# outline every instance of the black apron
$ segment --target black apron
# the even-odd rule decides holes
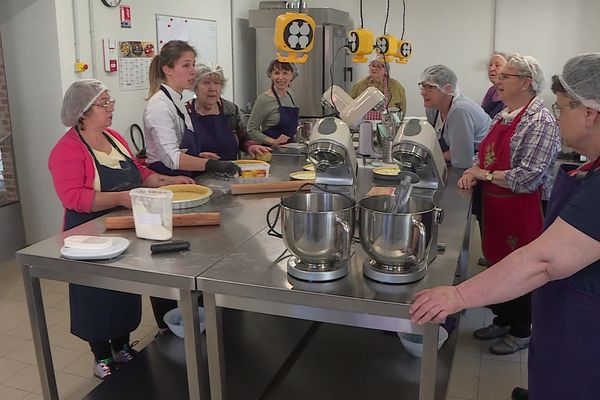
[[[552,281],[532,292],[532,319],[533,325],[528,364],[529,374],[529,400],[573,399],[584,400],[594,400],[600,398],[600,321],[598,317],[600,310],[600,296],[586,292],[573,285],[573,276]],[[583,181],[567,174],[576,166],[562,164],[556,177],[546,213],[545,227],[551,225],[571,198],[580,190]]]
[[[196,147],[195,142],[194,131],[188,129],[185,121],[185,117],[183,113],[175,103],[172,97],[166,88],[161,85],[160,89],[174,105],[179,118],[183,121],[184,127],[184,133],[179,148],[182,149],[187,149],[186,153],[193,156],[197,157],[200,152],[200,149]],[[167,167],[160,160],[147,165],[147,167],[156,172],[164,175],[175,176],[182,175],[192,177],[195,173],[191,171],[174,170]]]
[[[75,284],[69,284],[71,333],[88,342],[96,342],[103,341],[124,336],[136,329],[141,321],[141,296],[139,295],[104,289],[88,287]],[[80,138],[86,145],[94,160],[99,175],[102,192],[114,192],[132,189],[141,185],[141,175],[131,158],[122,152],[109,135],[104,134],[111,145],[125,157],[125,161],[120,161],[121,169],[114,169],[101,165],[97,160],[91,148],[79,134]],[[112,210],[106,210],[88,213],[81,213],[66,209],[64,230],[68,230],[107,213]]]
[[[219,109],[220,113],[216,115],[201,115],[196,112],[195,107],[195,99],[192,103],[191,120],[194,128],[195,138],[194,146],[201,152],[212,152],[218,154],[221,160],[228,161],[238,160],[239,140],[230,125],[226,115],[223,112],[223,107],[219,103]]]
[[[299,108],[295,106],[295,103],[290,93],[287,93],[295,107],[283,106],[277,93],[273,86],[271,89],[279,106],[280,121],[277,124],[265,130],[263,133],[271,138],[276,139],[282,134],[284,134],[290,138],[288,143],[295,142],[295,136],[298,125],[299,112]]]

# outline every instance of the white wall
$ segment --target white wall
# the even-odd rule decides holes
[[[572,56],[583,52],[600,51],[597,42],[600,32],[597,17],[600,13],[600,3],[596,0],[575,0],[567,2],[560,0],[451,0],[406,0],[406,26],[405,39],[412,42],[414,49],[413,55],[407,65],[393,64],[391,68],[391,76],[400,81],[407,91],[408,113],[412,115],[423,115],[422,101],[417,86],[420,74],[427,65],[438,63],[446,64],[457,73],[461,92],[479,103],[489,86],[486,75],[487,57],[494,50],[518,52],[536,57],[543,67],[547,80],[544,98],[549,104],[555,101],[548,88],[550,77],[560,72],[565,61]],[[370,0],[363,2],[364,26],[378,35],[383,31],[386,0]],[[308,0],[308,7],[330,7],[349,12],[356,28],[360,22],[358,1]],[[402,1],[391,1],[388,32],[400,37],[402,27]],[[237,15],[247,15],[247,9],[258,8],[258,0],[232,0],[232,11]],[[355,76],[366,76],[367,68],[365,64],[355,64]],[[243,41],[243,37],[234,43],[234,54]],[[236,92],[236,98],[245,94]]]
[[[59,121],[63,93],[73,81],[92,76],[92,68],[83,74],[75,73],[73,69],[75,58],[71,0],[0,0],[0,31],[3,41],[6,74],[12,123],[19,189],[28,244],[39,241],[60,231],[63,212],[53,188],[47,165],[48,153],[66,129]],[[97,78],[106,83],[117,102],[113,126],[127,138],[129,126],[133,123],[141,124],[147,91],[119,92],[117,73],[110,74],[103,72],[101,38],[109,36],[118,40],[145,40],[156,41],[155,13],[217,20],[218,59],[229,77],[232,73],[232,64],[230,3],[226,1],[182,0],[168,2],[157,0],[130,0],[126,3],[131,7],[133,28],[120,29],[119,8],[106,8],[97,0],[77,0],[81,54],[82,61],[92,64],[88,4],[92,4],[94,16],[92,26],[96,36]],[[225,96],[232,98],[233,84],[225,88]]]
[[[48,153],[64,129],[59,119],[62,100],[62,92],[59,54],[57,50],[59,40],[54,0],[6,0],[0,4],[0,32],[2,36],[8,94],[20,199],[28,244],[38,241],[60,230],[62,209],[54,192],[47,166]]]

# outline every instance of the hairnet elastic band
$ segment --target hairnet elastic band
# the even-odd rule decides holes
[[[104,85],[100,88],[102,88],[96,96],[89,102],[81,113],[77,118],[79,120],[85,112],[89,110],[91,107],[104,91],[108,90],[106,86]]]
[[[598,101],[590,99],[585,99],[573,91],[571,87],[567,84],[562,75],[559,75],[558,78],[561,84],[569,96],[581,102],[584,106],[600,111],[600,104]]]

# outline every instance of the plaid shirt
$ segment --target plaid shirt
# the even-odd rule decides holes
[[[541,185],[542,189],[542,200],[548,200],[552,189],[554,170],[554,163],[561,147],[561,142],[558,126],[555,119],[547,108],[540,97],[536,97],[532,101],[523,115],[510,142],[510,159],[512,168],[506,171],[505,179],[513,192],[518,193],[530,193],[534,191]],[[492,121],[492,126],[496,123],[510,123],[517,113],[513,112],[510,116],[503,111],[497,114]],[[479,153],[474,156],[474,163],[479,166]]]

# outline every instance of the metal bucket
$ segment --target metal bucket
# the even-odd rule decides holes
[[[427,198],[412,196],[407,205],[407,212],[399,213],[391,213],[395,200],[395,196],[385,195],[365,197],[359,203],[359,230],[361,245],[368,255],[380,264],[387,265],[399,265],[420,264],[425,261],[436,224],[440,224],[443,218],[443,211],[435,206],[434,202]]]
[[[351,248],[354,231],[355,211],[355,201],[341,194],[327,193],[299,193],[282,198],[280,203],[281,209],[281,226],[283,239],[287,249],[304,263],[319,265],[325,264],[344,263],[348,261],[351,255]]]
[[[308,144],[310,137],[312,131],[314,126],[320,119],[318,118],[306,118],[300,120],[297,128],[296,137],[296,142],[303,144]]]

